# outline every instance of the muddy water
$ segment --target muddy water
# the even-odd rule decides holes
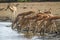
[[[11,29],[12,28],[7,26],[11,25],[11,22],[0,22],[0,40],[60,40],[60,36],[59,38],[55,37],[48,37],[44,36],[46,37],[36,36],[31,36],[33,37],[29,38],[30,37],[21,33],[17,33],[17,31],[14,31]]]

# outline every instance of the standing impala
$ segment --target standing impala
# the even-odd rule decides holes
[[[17,14],[17,7],[18,5],[17,4],[15,5],[14,4],[12,5],[12,4],[8,4],[7,8],[5,10],[10,9],[11,12],[13,13],[11,14],[11,20],[12,20],[12,22],[15,20],[16,17],[16,14]],[[16,5],[17,5],[17,6]]]

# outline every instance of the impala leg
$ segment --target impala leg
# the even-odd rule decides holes
[[[53,33],[57,32],[57,27],[55,21],[52,21],[52,31]]]

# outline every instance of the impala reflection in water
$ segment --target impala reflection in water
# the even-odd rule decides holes
[[[20,33],[17,33],[17,31],[14,31],[10,28],[12,27],[6,27],[12,24],[11,22],[0,22],[0,40],[58,40],[60,38],[56,39],[58,38],[53,38],[49,39],[48,37],[44,38],[40,36],[32,36],[30,39],[29,36],[25,35],[24,37],[24,34]]]

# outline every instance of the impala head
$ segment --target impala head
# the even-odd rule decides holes
[[[50,8],[47,10],[45,9],[44,13],[49,14],[51,14],[51,8]]]
[[[46,11],[43,13],[50,14],[52,13],[50,11]]]
[[[17,5],[16,7],[17,3],[16,5],[14,4],[8,4],[6,10],[5,8],[5,12],[8,8],[11,12],[16,12],[17,10]]]

